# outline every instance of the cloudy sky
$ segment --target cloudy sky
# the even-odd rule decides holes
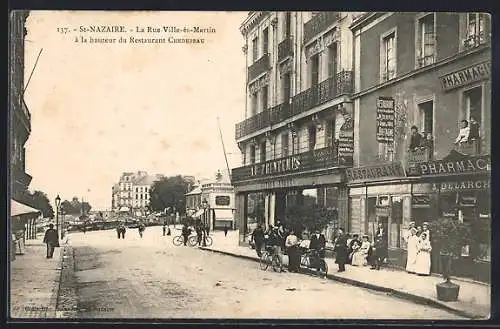
[[[26,81],[32,69],[39,51],[43,50],[24,97],[32,116],[32,132],[27,144],[26,160],[27,172],[34,177],[29,190],[39,189],[47,193],[52,201],[58,193],[64,200],[79,196],[89,200],[94,209],[108,209],[111,204],[111,188],[122,172],[142,170],[168,175],[183,174],[211,178],[218,169],[226,169],[217,123],[219,117],[228,156],[230,167],[240,166],[239,151],[234,140],[234,124],[243,119],[245,67],[242,46],[245,42],[238,29],[246,16],[246,12],[131,12],[124,13],[94,12],[62,12],[34,11],[28,16],[25,56]],[[128,29],[123,37],[192,37],[205,38],[205,44],[101,44],[74,42],[81,37],[119,38],[117,34],[79,33],[79,27],[91,25],[123,25]],[[167,33],[139,34],[129,30],[136,30],[136,26],[147,27],[175,26],[184,27],[198,26],[215,28],[216,32],[209,34],[177,34]],[[58,28],[68,27],[69,33],[59,33]]]

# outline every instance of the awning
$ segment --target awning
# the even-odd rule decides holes
[[[214,209],[215,215],[215,220],[231,220],[231,222],[234,218],[233,211],[230,209]]]
[[[41,213],[41,211],[24,204],[11,199],[11,217],[16,216],[31,214],[35,215]]]
[[[195,217],[200,217],[205,211],[204,209],[200,209],[192,216]]]

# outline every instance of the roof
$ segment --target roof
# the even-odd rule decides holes
[[[31,214],[37,214],[41,213],[41,211],[24,204],[11,199],[11,217],[16,216]]]
[[[186,196],[189,195],[195,195],[200,194],[202,193],[201,186],[196,186],[193,190],[185,194]]]

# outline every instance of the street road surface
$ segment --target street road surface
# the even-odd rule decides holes
[[[291,318],[354,319],[458,319],[460,318],[444,311],[408,302],[380,293],[303,274],[281,273],[260,270],[256,262],[182,246],[176,248],[172,243],[172,236],[163,237],[161,227],[147,227],[142,240],[135,229],[128,229],[125,240],[118,239],[114,230],[70,234],[70,242],[74,249],[79,318]],[[173,235],[178,231],[172,230]]]

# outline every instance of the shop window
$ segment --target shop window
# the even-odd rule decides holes
[[[392,79],[396,77],[396,31],[392,31],[383,36],[381,42],[381,71],[380,69],[381,77],[381,83]]]
[[[311,81],[311,85],[312,87],[316,87],[319,83],[319,55],[315,55],[310,58],[310,67]]]
[[[252,58],[253,62],[257,61],[258,57],[258,37],[255,37],[252,41]]]
[[[281,135],[281,156],[283,157],[287,157],[289,154],[289,134],[287,133],[285,133]]]
[[[419,19],[417,25],[417,67],[421,67],[426,66],[431,64],[435,62],[436,49],[435,22],[435,14],[431,13]]]
[[[390,233],[389,231],[391,237],[390,242],[390,247],[400,248],[401,246],[402,229],[403,211],[403,201],[402,197],[398,196],[393,196],[391,204],[391,222]]]
[[[263,50],[264,54],[270,53],[269,52],[269,29],[266,27],[263,31]]]
[[[258,223],[265,225],[265,196],[263,192],[258,192],[256,193],[249,193],[247,196],[247,219],[246,224],[247,228],[246,232],[252,232],[256,227]]]
[[[315,126],[311,126],[308,128],[309,138],[309,151],[313,151],[315,147],[317,141],[316,138],[316,126],[314,125]]]

